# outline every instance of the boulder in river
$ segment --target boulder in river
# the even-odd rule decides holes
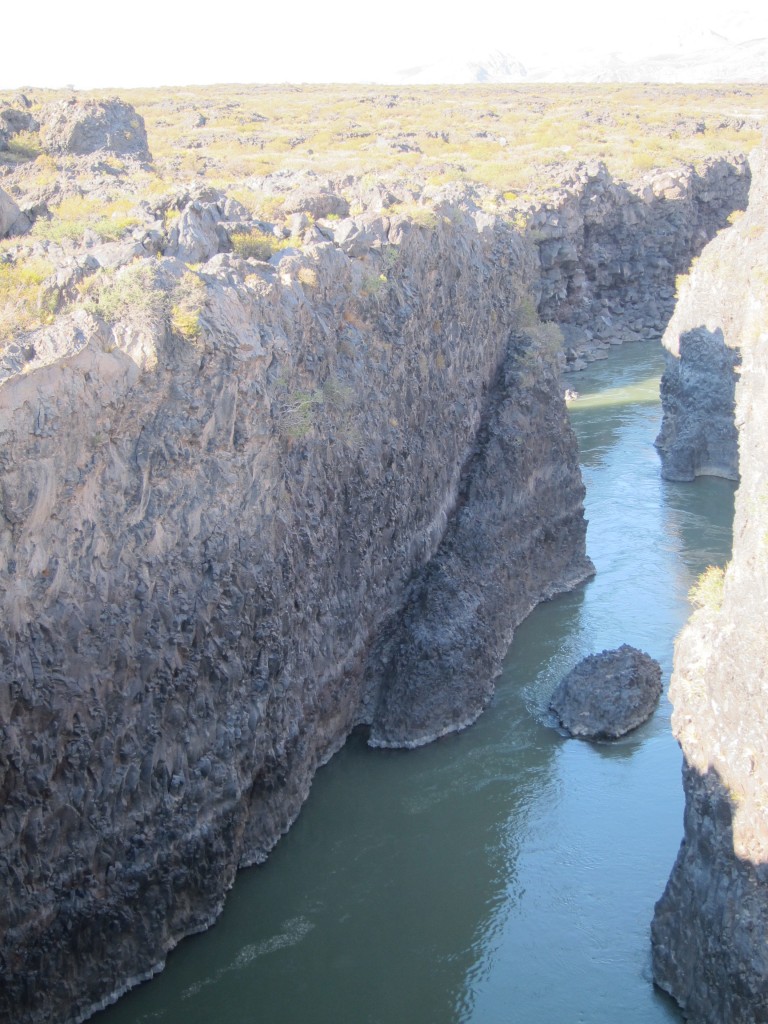
[[[551,697],[550,707],[561,724],[572,736],[587,739],[615,739],[637,727],[650,717],[657,703],[662,690],[660,665],[648,655],[626,644],[615,650],[607,651],[585,657],[560,683]]]

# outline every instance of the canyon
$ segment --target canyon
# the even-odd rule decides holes
[[[483,187],[276,175],[260,185],[284,204],[281,220],[266,223],[221,189],[193,187],[142,207],[142,220],[120,241],[53,242],[44,251],[56,266],[48,286],[50,322],[16,334],[0,353],[0,591],[4,626],[0,638],[0,867],[9,884],[0,917],[1,1013],[20,1024],[81,1020],[157,970],[178,940],[213,923],[239,867],[262,861],[299,813],[316,771],[362,725],[374,746],[413,748],[471,724],[486,706],[512,632],[534,605],[590,576],[576,447],[565,410],[560,373],[603,355],[611,345],[660,332],[673,310],[676,279],[746,199],[751,171],[744,158],[717,158],[701,168],[651,172],[632,186],[617,182],[599,162],[567,168],[552,195],[518,215],[491,212]],[[24,236],[45,205],[21,189],[5,202],[4,230]],[[116,170],[79,152],[68,155],[102,192]],[[256,256],[237,251],[242,236],[275,240]],[[101,280],[99,298],[88,301],[88,283]]]

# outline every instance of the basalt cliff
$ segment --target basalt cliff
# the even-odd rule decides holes
[[[296,817],[316,770],[363,724],[374,746],[415,746],[470,724],[492,698],[494,676],[515,627],[535,604],[589,576],[577,451],[562,399],[560,372],[617,340],[658,330],[671,309],[675,278],[747,195],[745,162],[717,160],[701,172],[655,173],[634,189],[614,182],[602,166],[574,168],[557,195],[522,218],[489,209],[487,194],[464,183],[431,190],[281,176],[252,185],[281,195],[282,221],[258,224],[239,201],[210,188],[185,189],[161,204],[136,198],[139,224],[117,242],[94,234],[45,243],[45,256],[57,266],[46,286],[48,324],[16,333],[0,354],[0,870],[5,883],[0,919],[0,1016],[18,1023],[80,1020],[159,968],[178,939],[213,923],[239,866],[260,862]],[[21,260],[30,224],[46,216],[46,200],[5,179],[3,229],[19,242],[3,258]],[[104,202],[118,170],[78,151],[66,158]]]
[[[739,363],[735,402],[740,484],[736,499],[733,556],[724,573],[712,568],[696,589],[698,608],[677,640],[670,696],[674,704],[673,728],[684,753],[683,779],[686,801],[683,842],[664,894],[657,905],[652,930],[655,980],[678,1000],[687,1019],[703,1024],[750,1024],[768,1020],[768,754],[766,743],[766,667],[768,663],[768,477],[766,471],[768,400],[768,168],[764,150],[753,158],[753,183],[746,215],[709,245],[696,266],[672,324],[681,341],[669,337],[666,342],[681,358],[673,380],[688,378],[687,399],[700,394],[701,381],[710,380],[715,394],[734,393],[733,365]],[[685,464],[694,469],[736,470],[736,455],[724,442],[725,402],[717,400],[723,411],[713,431],[711,406],[686,407],[678,390],[675,401],[684,419],[683,443]],[[680,464],[672,445],[669,454]]]

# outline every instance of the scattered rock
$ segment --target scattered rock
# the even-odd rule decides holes
[[[81,100],[74,97],[46,105],[41,112],[41,140],[46,151],[54,155],[85,155],[102,151],[109,152],[121,156],[131,156],[146,160],[151,159],[143,119],[132,106],[116,98],[102,101],[92,100]]]
[[[586,657],[560,682],[551,699],[550,707],[562,725],[572,736],[587,739],[615,739],[637,727],[651,716],[662,691],[660,664],[646,654],[626,644],[619,648]]]

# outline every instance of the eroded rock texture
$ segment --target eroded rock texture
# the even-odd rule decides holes
[[[766,423],[768,419],[768,240],[766,155],[764,151],[753,160],[754,177],[748,212],[730,231],[707,248],[698,265],[685,308],[693,321],[696,295],[700,295],[700,322],[738,342],[742,368],[735,394],[741,480],[736,500],[733,558],[724,575],[721,604],[717,594],[692,616],[677,643],[670,694],[675,707],[672,726],[684,752],[685,835],[667,887],[656,908],[653,924],[654,975],[658,984],[675,996],[688,1019],[703,1024],[751,1024],[768,1021],[768,736],[766,713],[768,690],[768,493]],[[712,299],[726,294],[734,301],[721,304],[722,322],[712,321]],[[724,263],[724,250],[739,256]]]
[[[4,238],[9,233],[20,216],[20,211],[18,206],[6,192],[0,189],[0,238]]]
[[[645,339],[662,333],[674,308],[675,277],[687,272],[691,262],[733,210],[745,207],[749,184],[749,168],[743,160],[711,160],[699,173],[688,167],[673,172],[656,170],[634,185],[614,181],[604,164],[576,166],[552,199],[534,211],[528,227],[540,253],[539,308],[545,319],[556,319],[566,332],[568,368],[578,368],[613,343]]]
[[[2,909],[2,1012],[17,1021],[78,1018],[158,967],[177,939],[212,922],[239,865],[260,861],[296,816],[316,770],[359,723],[370,722],[385,740],[408,746],[468,723],[484,706],[510,630],[536,601],[589,575],[575,442],[564,413],[551,335],[520,312],[535,271],[535,256],[508,225],[457,210],[425,229],[400,218],[379,226],[390,247],[355,261],[329,242],[284,254],[271,266],[217,254],[199,270],[205,296],[200,337],[186,339],[154,320],[151,306],[111,326],[80,312],[44,331],[31,342],[41,362],[47,335],[70,352],[6,381],[0,390],[0,563],[3,607],[0,772],[0,869],[7,883]],[[173,257],[152,261],[158,290],[170,289],[186,268]],[[414,636],[413,609],[442,593],[439,617],[424,615]],[[442,660],[424,666],[420,651],[439,643]]]
[[[735,273],[734,268],[746,259],[744,247],[749,237],[741,227],[737,230],[723,230],[708,246],[705,259],[695,263],[686,279],[680,282],[679,300],[663,338],[663,343],[669,354],[662,381],[663,423],[656,442],[662,461],[662,475],[671,480],[691,480],[700,475],[714,475],[736,480],[739,474],[737,429],[735,423],[735,392],[743,340],[744,296],[742,275]],[[756,214],[753,208],[748,224],[753,223]]]
[[[668,346],[675,344],[676,351],[667,361],[661,384],[661,393],[664,411],[662,426],[655,443],[661,457],[663,477],[670,480],[689,481],[700,475],[712,475],[738,480],[738,444],[735,420],[735,402],[736,376],[740,360],[739,348],[727,345],[721,328],[711,330],[702,324],[678,335],[668,333],[665,337]]]
[[[619,648],[588,656],[581,661],[560,682],[552,695],[550,707],[563,727],[572,736],[587,739],[615,739],[636,728],[652,715],[661,694],[661,669],[659,663],[642,651],[625,644]]]

